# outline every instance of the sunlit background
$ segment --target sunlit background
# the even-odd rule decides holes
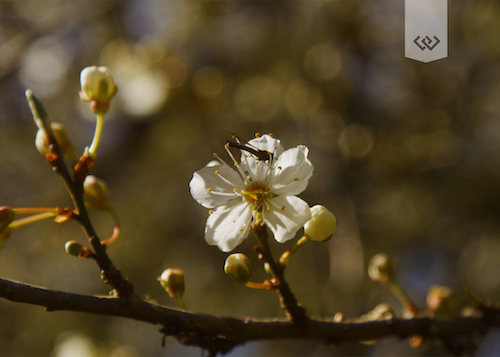
[[[212,152],[224,153],[223,143],[233,133],[246,140],[258,133],[272,132],[287,147],[306,144],[316,170],[302,198],[312,205],[322,203],[335,213],[340,224],[331,242],[306,244],[291,261],[286,275],[293,290],[311,315],[327,319],[340,311],[347,317],[356,317],[385,301],[402,310],[387,288],[370,281],[365,270],[371,255],[387,251],[396,261],[399,280],[420,307],[424,307],[426,294],[431,284],[449,285],[465,301],[465,287],[484,297],[498,300],[500,293],[500,53],[500,3],[491,1],[452,1],[449,10],[449,58],[425,65],[404,58],[403,1],[222,1],[138,0],[134,1],[20,1],[0,2],[0,204],[14,207],[71,205],[62,183],[33,146],[35,130],[23,95],[27,87],[43,100],[52,119],[65,125],[80,153],[92,138],[94,119],[87,104],[79,102],[79,72],[91,64],[108,65],[120,89],[106,118],[103,140],[93,173],[106,181],[122,224],[122,237],[108,252],[117,266],[133,282],[138,295],[177,308],[155,279],[167,267],[183,268],[186,279],[186,303],[190,311],[237,317],[284,317],[274,293],[247,289],[223,273],[225,254],[205,243],[203,235],[207,211],[192,200],[187,187],[193,173],[212,159]],[[65,312],[45,312],[42,308],[0,300],[0,355],[117,356],[201,355],[199,349],[183,347],[170,337],[162,349],[160,327],[123,319]],[[71,239],[86,241],[78,225],[45,222],[15,231],[0,252],[0,276],[50,288],[89,294],[108,294],[94,262],[73,258],[64,252],[64,243]],[[277,341],[247,344],[232,351],[230,356],[297,355],[427,356],[445,353],[439,345],[428,343],[412,350],[406,341],[391,338],[374,345],[347,343],[335,346],[314,342]],[[500,334],[492,331],[479,345],[478,355],[500,355]],[[255,281],[266,277],[252,250],[252,237],[236,248],[254,261]],[[111,235],[112,218],[95,212],[91,215],[101,236]],[[274,245],[275,254],[291,245]]]

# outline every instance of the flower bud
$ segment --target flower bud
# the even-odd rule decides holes
[[[267,262],[265,262],[264,265],[264,269],[268,274],[272,274],[272,270],[270,264]]]
[[[371,260],[369,264],[368,271],[370,277],[373,281],[377,281],[385,284],[389,282],[394,280],[394,264],[392,260],[385,254],[376,254]]]
[[[158,279],[165,290],[166,290],[170,297],[178,299],[182,299],[185,289],[184,274],[182,269],[169,268],[164,271]]]
[[[75,241],[71,240],[72,241],[67,241],[65,245],[65,250],[67,254],[78,257],[84,252],[85,248],[79,243]]]
[[[54,121],[51,126],[54,136],[61,150],[63,157],[67,157],[74,158],[75,156],[74,149],[72,144],[63,125]],[[50,153],[50,149],[48,141],[44,131],[40,128],[37,132],[35,140],[35,145],[37,149],[42,155],[46,155]]]
[[[315,241],[324,241],[330,238],[336,229],[337,222],[336,218],[328,209],[321,205],[314,205],[311,209],[312,218],[304,224],[304,228],[305,236],[309,239]]]
[[[452,314],[456,311],[456,301],[452,291],[448,287],[437,285],[433,285],[429,291],[426,299],[427,307],[429,314],[433,316],[443,317],[448,316]]]
[[[234,277],[238,281],[242,283],[246,283],[249,279],[251,274],[251,263],[247,257],[243,254],[239,253],[234,253],[236,254],[232,254],[226,258],[224,269],[225,273]]]
[[[107,110],[109,106],[109,102],[116,93],[117,92],[117,88],[107,67],[103,66],[90,66],[83,69],[80,76],[81,88],[80,96],[83,101],[90,102],[92,110],[97,114],[104,114]]]
[[[15,218],[15,213],[11,208],[6,206],[2,206],[1,208],[0,206],[0,235]]]
[[[106,183],[102,180],[92,175],[88,175],[85,179],[83,184],[84,188],[83,196],[84,202],[86,207],[105,211],[110,209],[111,203],[109,197],[109,192]]]

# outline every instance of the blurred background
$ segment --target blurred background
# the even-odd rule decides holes
[[[500,298],[500,44],[500,3],[491,1],[452,1],[449,8],[449,58],[426,65],[404,58],[404,10],[402,1],[198,1],[156,0],[75,2],[63,1],[18,1],[0,2],[0,204],[14,207],[71,205],[62,183],[34,147],[35,128],[23,96],[27,87],[43,100],[51,118],[65,125],[79,153],[91,141],[95,122],[88,105],[78,99],[80,69],[93,64],[109,66],[119,87],[106,120],[102,143],[93,173],[107,182],[122,225],[121,239],[108,250],[113,261],[134,284],[137,294],[177,308],[155,279],[167,267],[183,268],[186,279],[186,304],[191,311],[238,317],[283,318],[275,293],[247,289],[223,273],[225,254],[205,243],[203,235],[207,211],[192,199],[187,186],[193,173],[212,159],[212,152],[224,153],[223,145],[232,132],[246,140],[258,133],[272,132],[287,147],[308,145],[315,171],[308,187],[300,196],[312,205],[321,203],[337,214],[339,229],[328,243],[308,243],[293,258],[286,273],[290,286],[311,315],[330,319],[337,311],[354,318],[385,301],[402,310],[387,288],[368,280],[367,263],[375,253],[386,252],[396,260],[399,281],[421,308],[431,284],[445,284],[464,297],[466,287],[486,298]],[[42,308],[0,300],[0,355],[115,356],[201,355],[199,349],[183,347],[170,337],[162,349],[159,327],[129,320],[66,312],[45,312]],[[89,294],[108,294],[94,263],[64,254],[66,240],[86,241],[78,224],[43,222],[15,231],[0,252],[0,276],[50,288]],[[272,341],[246,344],[231,351],[230,356],[293,355],[427,356],[446,353],[438,344],[426,343],[412,350],[406,341],[390,338],[372,346],[351,342],[332,347],[318,342]],[[500,355],[500,333],[493,331],[479,344],[478,355]],[[253,240],[250,236],[236,251],[246,253],[254,263],[256,280],[266,277],[252,250]],[[102,238],[111,234],[112,218],[95,212],[91,215]],[[291,244],[272,246],[277,255]]]

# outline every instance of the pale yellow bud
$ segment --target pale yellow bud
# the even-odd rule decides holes
[[[304,224],[304,232],[306,237],[311,240],[316,241],[324,241],[330,238],[336,229],[337,223],[336,217],[331,213],[328,209],[321,205],[314,205],[311,209],[312,218]]]
[[[385,284],[389,282],[394,280],[394,264],[392,260],[385,254],[376,254],[371,260],[369,264],[368,271],[370,277],[373,281],[377,281]]]
[[[111,203],[109,197],[109,192],[106,183],[102,180],[92,175],[88,175],[85,179],[84,184],[84,190],[83,194],[84,202],[87,207],[105,211],[110,209]]]
[[[51,126],[54,136],[61,150],[63,157],[67,157],[74,158],[75,156],[74,149],[72,144],[63,125],[54,121]],[[35,145],[37,149],[42,155],[46,155],[50,153],[50,149],[48,141],[44,131],[40,128],[37,132],[35,140]]]
[[[65,245],[65,250],[67,254],[74,256],[79,257],[85,249],[81,244],[75,241],[71,240],[72,241],[67,241]]]
[[[164,271],[158,279],[165,290],[166,290],[170,297],[174,298],[179,299],[183,297],[185,291],[184,274],[182,269],[169,268]]]
[[[226,258],[224,269],[225,273],[232,276],[238,281],[242,283],[246,283],[249,279],[251,274],[251,263],[249,259],[244,254],[240,253],[232,254]]]

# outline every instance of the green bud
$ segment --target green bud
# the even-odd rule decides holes
[[[80,255],[85,249],[81,244],[75,241],[71,240],[72,241],[67,241],[65,245],[65,250],[67,254],[74,256],[79,257]]]
[[[51,126],[54,136],[61,150],[63,157],[67,157],[74,158],[75,154],[72,142],[71,142],[63,125],[54,121]],[[37,149],[42,155],[46,155],[50,153],[50,149],[48,141],[44,130],[40,129],[37,132],[35,140],[35,145]]]
[[[316,205],[311,208],[311,212],[312,218],[304,224],[304,232],[306,237],[311,240],[316,241],[324,241],[329,239],[332,235],[336,229],[337,223],[336,217],[328,209],[321,205]]]
[[[384,284],[394,280],[394,264],[392,260],[385,254],[376,254],[371,260],[369,264],[368,271],[370,278],[374,281],[380,282]]]
[[[169,268],[164,271],[158,279],[165,290],[166,290],[170,297],[178,299],[182,299],[185,291],[184,274],[182,269]]]
[[[109,198],[109,194],[108,189],[106,183],[102,180],[92,175],[88,175],[84,181],[84,190],[83,195],[85,206],[89,208],[94,208],[100,210],[109,210],[111,206],[111,202]]]
[[[225,262],[224,269],[225,273],[234,277],[238,281],[242,283],[246,283],[249,279],[251,274],[251,263],[249,259],[244,254],[240,253],[235,253],[227,257]]]

